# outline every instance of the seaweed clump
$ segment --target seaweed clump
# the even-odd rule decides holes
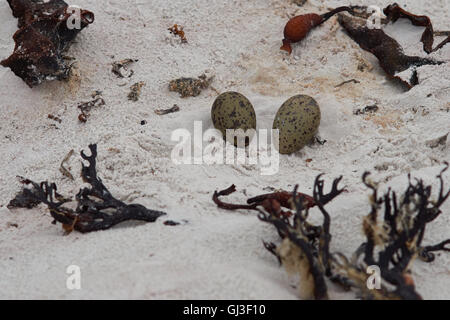
[[[384,71],[392,78],[398,79],[409,88],[418,84],[417,68],[426,65],[438,65],[444,63],[427,57],[413,56],[406,55],[403,48],[397,41],[386,34],[382,29],[372,28],[367,25],[367,15],[361,12],[367,7],[358,7],[354,6],[350,16],[340,13],[338,20],[340,24],[346,31],[349,36],[363,49],[375,55]],[[426,55],[437,51],[450,42],[450,35],[433,49],[434,37],[435,34],[432,23],[429,17],[422,15],[415,15],[401,8],[398,4],[394,3],[383,9],[383,12],[387,17],[381,21],[384,25],[390,22],[394,23],[401,18],[410,20],[413,25],[425,27],[424,31],[420,40],[423,45],[423,49]]]
[[[79,16],[77,11],[62,0],[7,0],[12,10],[13,16],[17,18],[19,30],[14,34],[15,48],[11,56],[0,63],[3,67],[9,67],[17,76],[21,78],[31,87],[38,85],[46,80],[60,80],[68,78],[70,71],[70,67],[65,60],[64,54],[78,33],[94,21],[94,14],[89,11],[79,9]]]
[[[169,91],[179,93],[182,98],[191,97],[195,97],[200,95],[201,91],[209,87],[213,79],[213,77],[208,78],[205,74],[198,77],[198,79],[192,78],[186,78],[184,77],[170,81],[169,86]]]
[[[173,34],[181,39],[181,43],[187,43],[187,39],[185,33],[183,29],[184,29],[181,25],[175,24],[172,27],[168,28],[168,29],[172,35]]]
[[[345,15],[340,15],[338,20],[353,40],[358,43],[361,48],[375,55],[379,61],[380,65],[387,74],[392,78],[396,78],[410,88],[418,84],[418,78],[416,69],[421,66],[428,65],[437,65],[443,63],[429,58],[414,56],[409,56],[405,54],[403,49],[397,41],[389,36],[381,29],[369,28],[365,20]],[[407,74],[400,74],[405,71]]]
[[[276,256],[279,261],[288,271],[300,274],[300,289],[305,298],[328,299],[327,278],[347,290],[355,289],[361,299],[422,299],[421,295],[416,291],[411,272],[411,264],[417,257],[426,262],[434,261],[436,251],[450,251],[450,238],[436,245],[423,245],[426,226],[437,218],[442,212],[440,208],[450,195],[450,190],[444,191],[443,173],[448,169],[448,162],[437,178],[441,181],[437,200],[431,200],[431,186],[426,186],[422,180],[417,179],[413,181],[409,178],[409,184],[400,198],[391,188],[383,195],[379,197],[376,184],[370,181],[368,171],[363,176],[363,182],[372,192],[370,199],[371,211],[363,220],[363,231],[366,239],[357,249],[350,259],[340,252],[331,252],[330,248],[332,236],[330,232],[331,217],[324,206],[346,190],[338,187],[342,177],[335,179],[330,192],[324,193],[324,181],[321,174],[315,179],[312,200],[308,198],[297,192],[297,186],[289,199],[293,213],[288,214],[280,208],[280,204],[272,201],[272,205],[263,205],[263,208],[253,207],[249,208],[244,205],[230,205],[224,208],[231,210],[242,209],[250,209],[259,210],[259,220],[272,224],[276,228],[281,240],[281,244],[264,243],[265,247]],[[314,224],[309,221],[309,209],[316,206],[323,217],[322,224]],[[376,289],[370,286],[371,274],[367,271],[376,266],[380,272],[380,285]],[[214,194],[214,202],[220,197],[232,193],[235,189],[229,188]]]
[[[84,233],[100,230],[108,229],[117,224],[127,220],[139,220],[149,222],[153,222],[166,213],[149,209],[139,204],[127,204],[113,197],[97,175],[96,167],[97,145],[89,145],[91,153],[89,157],[81,150],[81,157],[89,163],[89,166],[82,165],[81,175],[84,181],[92,187],[82,188],[75,197],[77,202],[76,208],[72,209],[64,205],[72,200],[59,195],[55,184],[46,182],[37,183],[27,179],[22,180],[23,185],[31,185],[31,189],[24,187],[22,191],[9,204],[8,208],[31,208],[41,203],[47,205],[51,215],[54,219],[54,223],[59,222],[68,233],[74,230]]]

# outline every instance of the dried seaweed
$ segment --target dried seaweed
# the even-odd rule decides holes
[[[410,20],[413,25],[425,27],[425,29],[422,35],[421,40],[423,44],[423,49],[427,54],[437,51],[450,41],[450,34],[446,39],[433,49],[434,37],[434,32],[432,24],[430,18],[424,15],[415,15],[403,9],[396,3],[390,5],[383,9],[384,14],[387,16],[387,20],[391,22],[395,23],[398,19],[403,18]]]
[[[161,109],[155,110],[155,113],[158,115],[164,115],[177,112],[180,111],[180,107],[179,106],[175,104],[172,108],[166,109]]]
[[[171,32],[169,33],[171,33],[179,37],[180,37],[182,43],[187,43],[187,39],[185,35],[185,32],[183,31],[183,27],[179,25],[175,24],[171,27],[167,29]]]
[[[78,106],[78,110],[79,108],[81,112],[78,117],[79,121],[84,123],[87,122],[87,121],[90,116],[90,112],[92,108],[101,106],[105,105],[105,101],[102,97],[102,92],[97,90],[93,92],[91,96],[93,100],[86,102],[84,102],[79,105]]]
[[[31,185],[31,189],[24,188],[10,204],[11,207],[25,207],[30,208],[40,203],[47,205],[51,215],[56,222],[62,223],[65,230],[69,232],[75,230],[83,233],[107,229],[117,224],[127,220],[139,220],[149,222],[153,222],[166,213],[149,209],[139,204],[127,204],[113,197],[97,175],[96,167],[97,145],[89,145],[91,156],[87,156],[82,150],[81,157],[88,162],[88,166],[82,165],[81,175],[84,181],[90,185],[90,187],[82,188],[75,197],[77,202],[76,209],[72,209],[63,205],[70,201],[57,193],[57,188],[54,183],[42,182],[39,184],[29,180],[23,180],[24,185]]]
[[[18,18],[18,24],[19,30],[14,34],[15,48],[11,56],[0,63],[3,67],[9,67],[17,76],[21,78],[31,87],[35,86],[47,80],[60,80],[68,78],[71,66],[67,64],[64,54],[69,47],[72,41],[81,30],[90,24],[94,22],[94,14],[86,10],[80,10],[80,23],[79,28],[73,28],[69,25],[74,18],[67,3],[62,0],[52,0],[48,1],[36,0],[7,0],[12,10],[13,16]]]
[[[351,14],[364,19],[360,19],[342,14],[339,15],[339,22],[344,28],[352,39],[358,43],[361,48],[372,53],[378,58],[380,65],[389,76],[399,80],[410,88],[418,83],[417,68],[424,65],[435,65],[443,63],[442,61],[436,61],[432,59],[415,56],[409,56],[404,54],[404,50],[396,40],[385,34],[383,30],[367,27],[366,19],[367,19],[366,7],[353,6]],[[428,54],[437,51],[450,41],[450,36],[445,32],[441,32],[435,33],[431,21],[429,17],[422,15],[415,15],[401,8],[398,4],[395,3],[382,9],[387,18],[381,21],[384,25],[390,22],[395,23],[398,19],[402,18],[410,20],[413,25],[425,27],[425,29],[420,40],[423,44],[423,50]],[[447,38],[439,44],[433,50],[434,37],[437,33],[447,35]]]
[[[290,54],[292,53],[292,49],[291,44],[302,41],[309,33],[313,29],[320,25],[329,19],[336,14],[345,11],[352,12],[353,8],[346,6],[341,6],[321,15],[313,13],[304,14],[296,16],[289,20],[286,24],[284,28],[284,37],[282,41],[282,45],[280,49],[286,51]]]
[[[167,220],[166,222],[165,220],[163,224],[167,226],[177,226],[181,224],[180,222],[176,222],[171,220]]]
[[[369,28],[365,20],[349,16],[344,14],[340,14],[338,19],[340,23],[344,28],[352,39],[359,44],[361,48],[372,53],[378,58],[380,65],[388,75],[399,80],[410,88],[418,83],[417,68],[424,65],[437,65],[444,62],[417,56],[409,56],[405,54],[403,49],[397,41],[386,34],[383,30],[374,28]],[[399,74],[406,71],[407,75],[400,76]]]
[[[68,152],[68,153],[63,159],[61,162],[60,167],[59,169],[62,174],[67,177],[71,180],[74,180],[74,178],[70,171],[65,167],[65,163],[67,163],[74,154],[74,150],[73,149]]]
[[[141,94],[141,89],[142,91],[143,86],[145,86],[145,82],[141,81],[134,84],[130,87],[130,91],[128,95],[128,99],[131,101],[137,102],[138,101]]]
[[[281,203],[264,206],[252,206],[248,208],[242,205],[226,204],[218,200],[218,196],[224,196],[236,191],[234,186],[220,192],[215,192],[213,199],[219,207],[230,210],[241,209],[250,209],[259,211],[259,219],[275,226],[282,240],[281,244],[264,243],[265,248],[275,255],[279,261],[290,271],[300,273],[303,291],[307,298],[328,299],[327,278],[347,290],[356,289],[362,299],[421,299],[415,288],[411,273],[411,263],[418,257],[427,262],[435,260],[434,251],[450,251],[450,238],[436,245],[422,246],[427,224],[433,221],[442,213],[440,208],[450,195],[450,190],[444,191],[443,174],[449,167],[447,162],[446,166],[437,177],[440,183],[437,200],[431,199],[431,186],[426,186],[422,180],[409,180],[409,184],[401,198],[390,189],[382,196],[378,198],[378,191],[375,183],[369,181],[367,171],[363,176],[363,182],[372,192],[370,199],[371,211],[363,220],[363,229],[366,240],[357,249],[351,259],[339,252],[331,253],[330,246],[332,237],[330,232],[331,217],[324,206],[345,191],[338,187],[342,177],[335,179],[330,192],[324,194],[324,181],[321,174],[315,179],[312,198],[323,219],[322,224],[314,225],[308,221],[310,204],[303,195],[298,195],[296,186],[290,198],[294,212],[291,217],[278,209]],[[369,275],[366,268],[370,266],[379,266],[382,283],[380,289],[370,289],[367,285]],[[377,218],[383,209],[382,222]],[[263,197],[267,202],[267,197]]]
[[[365,50],[370,52],[376,56],[385,72],[391,77],[399,80],[409,88],[411,88],[418,83],[417,68],[424,65],[436,65],[444,62],[428,58],[405,55],[403,49],[397,41],[385,34],[383,30],[369,27],[366,21],[371,15],[365,6],[351,6],[347,7],[343,6],[321,15],[311,13],[297,16],[288,21],[284,29],[284,35],[283,44],[280,49],[292,53],[291,43],[302,41],[312,29],[320,25],[332,16],[339,13],[339,21],[350,36],[354,40]],[[398,19],[403,18],[410,20],[413,25],[425,27],[421,40],[425,52],[429,54],[440,49],[445,45],[450,42],[450,35],[447,31],[434,32],[431,20],[426,16],[421,16],[415,15],[401,8],[398,4],[395,3],[383,9],[383,13],[388,17],[379,21],[386,24],[390,22],[395,23]],[[448,37],[433,49],[434,35],[445,35]],[[351,17],[342,13],[344,10],[353,16]]]
[[[215,191],[212,199],[217,205],[220,208],[228,210],[234,210],[243,209],[260,211],[259,206],[261,206],[268,211],[277,212],[277,214],[284,216],[289,216],[292,214],[288,211],[286,212],[281,209],[281,207],[290,209],[292,206],[292,193],[282,190],[271,193],[261,195],[250,198],[247,200],[247,204],[232,204],[224,202],[219,197],[230,195],[236,191],[236,186],[233,185],[228,188],[221,191]],[[297,197],[302,197],[305,202],[305,206],[309,208],[314,207],[315,203],[313,198],[303,193],[297,193]]]
[[[117,77],[122,78],[129,78],[134,74],[134,70],[128,68],[130,65],[134,63],[140,61],[136,59],[124,59],[119,61],[113,62],[112,67],[112,71]]]
[[[378,105],[374,104],[376,105],[370,105],[363,108],[356,109],[353,113],[355,115],[362,115],[370,113],[374,113],[378,111],[379,108]]]
[[[359,84],[360,82],[359,80],[355,79],[352,79],[344,81],[334,87],[337,88],[338,88],[346,84],[351,83]]]
[[[200,76],[199,75],[198,79],[192,78],[181,78],[170,81],[169,86],[169,91],[178,92],[182,98],[193,96],[194,97],[198,96],[202,90],[208,88],[214,77],[209,78],[204,74]]]
[[[450,190],[444,191],[443,173],[448,169],[448,162],[445,167],[437,177],[440,183],[437,200],[432,199],[431,186],[426,186],[422,180],[417,179],[413,182],[409,176],[409,184],[402,196],[398,197],[396,193],[390,189],[379,198],[376,184],[368,180],[369,173],[367,171],[363,176],[363,183],[372,190],[371,203],[371,211],[363,222],[363,228],[366,240],[355,253],[352,262],[340,255],[341,261],[336,263],[337,268],[353,282],[354,286],[360,289],[363,297],[368,298],[409,299],[422,299],[416,291],[410,272],[411,264],[417,256],[426,257],[425,261],[429,262],[434,259],[433,251],[447,250],[445,246],[450,240],[445,240],[440,245],[422,246],[427,224],[435,220],[442,212],[440,208],[450,195]],[[373,265],[379,266],[383,282],[395,288],[390,291],[386,285],[379,290],[369,290],[363,281],[358,280],[363,276],[367,277],[366,268]],[[378,218],[380,210],[383,210],[383,221],[379,223]]]

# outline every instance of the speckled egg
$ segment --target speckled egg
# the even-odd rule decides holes
[[[238,92],[226,92],[219,95],[214,102],[212,107],[211,114],[212,120],[215,128],[221,131],[225,139],[226,137],[226,129],[241,129],[245,131],[249,129],[256,129],[256,116],[254,108],[248,99]]]
[[[279,147],[278,149],[281,154],[290,154],[299,150],[311,141],[316,133],[320,123],[321,115],[319,105],[312,97],[305,95],[297,95],[292,97],[282,104],[276,115],[273,125],[273,129],[279,129]]]

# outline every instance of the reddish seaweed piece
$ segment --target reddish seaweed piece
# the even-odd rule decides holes
[[[343,6],[335,9],[327,13],[321,15],[313,13],[305,14],[296,16],[289,20],[286,25],[284,29],[284,35],[283,44],[280,49],[286,51],[291,55],[292,49],[291,44],[298,42],[304,39],[309,33],[312,29],[320,25],[337,13],[345,11],[352,12],[352,7]]]
[[[249,210],[255,210],[260,212],[259,206],[262,206],[267,212],[271,212],[279,216],[288,217],[293,214],[289,211],[285,211],[281,208],[291,209],[294,205],[293,192],[282,191],[256,196],[248,199],[246,204],[233,204],[224,202],[218,198],[224,196],[228,196],[236,191],[236,186],[233,185],[228,188],[221,191],[214,191],[213,200],[220,208],[228,210],[236,210],[240,209]],[[302,200],[302,202],[306,208],[310,208],[316,206],[314,199],[310,196],[296,191],[297,198]]]
[[[187,39],[185,35],[184,29],[181,25],[175,24],[171,27],[167,29],[173,34],[180,37],[182,43],[187,43]]]
[[[13,16],[19,19],[18,23],[19,29],[14,35],[15,47],[13,54],[8,58],[0,62],[3,67],[9,67],[17,76],[21,78],[31,87],[35,86],[46,80],[65,79],[69,76],[70,67],[66,62],[64,58],[64,53],[68,48],[71,42],[82,29],[94,22],[94,14],[89,11],[80,9],[80,23],[79,27],[70,25],[71,21],[76,18],[69,8],[67,3],[61,0],[53,0],[46,2],[39,0],[7,0],[12,10]]]

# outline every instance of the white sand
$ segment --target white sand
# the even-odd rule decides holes
[[[77,58],[82,81],[78,83],[51,82],[32,89],[6,68],[0,70],[0,298],[52,298],[235,299],[298,299],[295,283],[263,247],[262,240],[278,241],[275,230],[257,219],[254,213],[222,211],[211,202],[212,192],[235,183],[239,192],[230,199],[244,201],[246,197],[264,193],[267,186],[289,190],[298,183],[302,192],[310,192],[315,176],[323,171],[328,182],[342,174],[349,191],[329,205],[332,218],[332,250],[351,254],[362,241],[361,219],[368,211],[367,190],[361,183],[362,172],[370,170],[374,179],[397,190],[404,190],[407,172],[437,186],[436,175],[450,158],[450,142],[432,150],[426,142],[450,132],[450,64],[422,68],[419,73],[420,84],[407,93],[386,78],[375,57],[362,50],[342,30],[334,17],[315,31],[288,56],[279,50],[284,24],[292,15],[309,12],[325,12],[327,8],[343,5],[342,1],[309,1],[302,9],[285,0],[228,1],[224,0],[128,0],[86,1],[71,2],[96,13],[96,22],[81,33],[68,54]],[[324,146],[315,145],[290,156],[281,156],[279,174],[272,176],[261,176],[258,166],[177,166],[171,162],[170,154],[175,143],[170,140],[170,132],[181,127],[193,131],[193,121],[202,119],[204,129],[211,127],[210,109],[217,93],[210,88],[195,98],[182,99],[167,88],[168,81],[183,76],[197,76],[206,71],[216,76],[212,86],[221,92],[231,90],[245,94],[255,106],[259,128],[270,128],[275,114],[282,102],[295,94],[309,94],[319,102],[322,112],[320,136],[328,141]],[[164,218],[149,224],[124,224],[107,231],[64,236],[61,227],[50,224],[52,220],[45,208],[9,211],[5,206],[20,188],[16,174],[38,181],[47,179],[56,182],[64,195],[74,195],[81,185],[79,156],[73,157],[69,163],[77,181],[71,181],[58,172],[59,164],[69,150],[87,149],[88,143],[99,143],[98,172],[113,195],[126,202],[136,202],[168,213],[167,219],[180,221],[185,218],[189,223],[176,227],[163,226]],[[413,269],[418,291],[427,299],[450,299],[450,255],[443,254],[430,264],[415,262]],[[429,1],[397,1],[413,12],[430,15],[436,30],[450,30],[450,10],[448,0]],[[13,48],[12,35],[17,27],[6,1],[0,1],[0,58],[8,57]],[[433,244],[450,237],[450,204],[449,200],[443,207],[444,214],[427,229],[426,244]],[[77,103],[88,100],[93,90],[102,90],[106,105],[93,110],[87,124],[79,124]],[[416,45],[405,43],[408,53],[421,54],[419,40],[422,29],[401,21],[401,28],[388,27],[389,34],[415,40]],[[126,85],[111,72],[111,61],[137,57],[134,75]],[[66,267],[73,264],[81,267],[82,291],[66,289]],[[136,104],[127,100],[128,86],[137,81],[146,81],[141,98]],[[166,30],[175,23],[184,25],[188,44],[183,44]],[[380,109],[374,116],[353,115],[354,109],[377,103]],[[180,105],[181,112],[159,117],[153,110],[170,107]],[[330,283],[330,298],[354,298],[354,293],[343,293]],[[433,56],[442,60],[450,61],[450,44]],[[385,5],[391,2],[370,0],[352,3]],[[335,89],[336,84],[353,78],[360,80]],[[372,67],[362,72],[356,70],[359,62]],[[61,124],[46,118],[48,114],[60,116]],[[444,177],[450,182],[450,171]]]

